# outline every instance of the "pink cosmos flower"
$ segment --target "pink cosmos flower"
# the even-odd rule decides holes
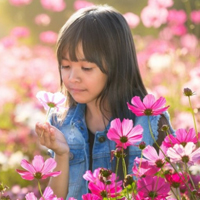
[[[146,6],[141,12],[141,19],[144,25],[144,26],[148,27],[152,27],[157,28],[161,26],[163,24],[167,22],[168,10],[165,8],[160,7],[156,6]]]
[[[42,156],[38,155],[35,155],[31,165],[27,160],[23,159],[21,162],[21,166],[28,171],[16,169],[17,172],[21,175],[23,179],[29,180],[38,179],[45,179],[49,177],[55,177],[61,174],[61,172],[60,171],[52,172],[51,171],[55,168],[57,164],[53,158],[51,158],[47,159],[44,163],[44,160]]]
[[[183,148],[183,146],[179,144],[175,144],[174,147],[170,147],[167,151],[167,156],[169,156],[171,162],[177,163],[182,162],[186,163],[190,165],[196,162],[200,159],[200,148],[196,149],[196,145],[192,142],[188,142]]]
[[[63,104],[65,103],[66,99],[66,97],[61,93],[60,92],[52,93],[44,91],[41,91],[37,93],[36,96],[38,99],[42,104],[45,110],[49,110],[51,108],[56,108],[58,112],[59,110],[60,109],[64,108]]]
[[[140,141],[141,142],[143,129],[141,125],[136,125],[138,126],[133,127],[133,121],[128,119],[123,119],[122,123],[119,118],[117,118],[113,120],[112,119],[110,128],[107,134],[107,137],[111,140],[115,141],[117,143],[117,147],[121,147],[125,149],[129,146],[135,144]]]
[[[92,174],[91,170],[87,170],[83,176],[84,179],[90,182],[91,182],[95,183],[98,178],[99,180],[99,174],[100,168],[97,169],[96,168]]]
[[[47,14],[40,14],[36,16],[34,20],[37,25],[41,25],[46,26],[50,23],[51,19],[50,18]]]
[[[183,10],[179,10],[171,9],[168,14],[167,21],[171,24],[183,24],[185,23],[187,19],[187,15],[185,11]]]
[[[69,199],[67,200],[78,200],[73,197],[69,197]]]
[[[165,178],[169,183],[172,187],[177,188],[182,184],[183,184],[187,181],[185,177],[187,176],[180,172],[179,173],[175,172],[176,173],[170,173],[165,175]]]
[[[136,157],[134,161],[134,164],[132,170],[134,176],[136,177],[140,177],[151,176],[155,174],[155,173],[159,171],[159,170],[156,166],[150,165],[148,161],[141,158]]]
[[[183,129],[177,129],[175,134],[176,136],[171,135],[167,136],[166,137],[164,140],[163,144],[168,147],[172,147],[176,144],[180,144],[184,147],[189,142],[193,142],[195,144],[197,143],[197,139],[195,130],[193,129],[195,128],[190,128],[189,130]]]
[[[10,4],[14,5],[15,6],[21,6],[30,4],[32,1],[33,0],[9,0]]]
[[[170,190],[170,186],[168,182],[167,184],[164,179],[160,177],[154,176],[155,177],[148,176],[139,180],[138,179],[137,186],[137,190],[140,197],[144,197],[141,199],[149,199],[149,200],[153,198],[154,200],[158,200],[165,199],[169,196],[168,194]]]
[[[16,27],[11,30],[11,35],[17,38],[24,38],[29,36],[30,32],[28,28],[24,27]]]
[[[197,37],[195,35],[191,34],[187,34],[183,35],[180,39],[181,43],[182,46],[187,48],[189,50],[195,50],[195,49],[197,46],[199,42],[198,41]]]
[[[169,106],[164,107],[164,106],[166,102],[165,98],[161,97],[157,100],[155,100],[155,97],[151,94],[149,94],[144,97],[143,102],[141,100],[139,96],[136,96],[132,98],[131,102],[133,105],[133,106],[128,103],[127,104],[129,109],[137,116],[141,116],[148,115],[146,116],[155,115],[159,115],[166,111],[167,110]]]
[[[50,44],[55,44],[57,40],[58,34],[52,31],[46,31],[41,33],[40,33],[39,37],[42,42]]]
[[[57,1],[53,0],[39,0],[41,1],[41,5],[44,6],[42,7],[48,10],[50,10],[56,12],[60,12],[64,10],[66,6],[66,5],[65,1],[61,0],[55,0]]]
[[[114,181],[109,184],[106,184],[99,180],[97,180],[96,184],[92,182],[91,181],[88,185],[89,190],[90,188],[91,193],[92,193],[98,196],[99,198],[103,199],[105,197],[117,197],[120,192],[122,191],[122,186],[121,188],[122,182],[123,181],[118,181],[117,183]]]
[[[102,198],[98,198],[100,197],[94,194],[88,193],[83,195],[82,194],[82,199],[85,200],[99,200]]]
[[[159,168],[160,168],[164,166],[165,162],[165,154],[164,156],[161,150],[159,150],[159,155],[156,150],[153,146],[151,146],[149,145],[144,148],[142,152],[144,157],[148,160],[150,166],[151,165],[155,166]]]
[[[6,48],[14,47],[12,46],[16,45],[16,38],[15,38],[11,36],[6,36],[8,37],[5,37],[0,40],[0,44],[4,45],[2,46]]]
[[[191,21],[196,24],[200,24],[200,10],[193,10],[190,15]]]
[[[178,36],[182,36],[187,33],[187,29],[185,25],[183,24],[174,24],[176,25],[171,25],[170,28],[173,34]]]
[[[82,0],[76,0],[74,3],[74,8],[75,10],[79,10],[79,9],[91,6],[95,5],[94,4],[90,2]]]
[[[45,197],[45,200],[65,200],[62,198],[57,198],[56,195],[54,195],[53,191],[50,187],[46,187],[44,193],[43,192],[43,197],[42,197],[38,200],[44,200]],[[29,193],[25,196],[26,200],[37,200],[37,197],[35,196],[33,192]],[[74,200],[76,199],[72,199],[70,200]]]
[[[130,12],[128,12],[123,15],[127,22],[130,28],[134,28],[138,25],[140,21],[139,17],[135,14]]]
[[[148,0],[148,5],[155,6],[155,5],[160,7],[164,7],[165,8],[170,7],[174,4],[173,0],[164,0],[166,1],[160,0]]]

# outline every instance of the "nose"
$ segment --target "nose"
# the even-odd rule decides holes
[[[80,74],[79,69],[75,67],[71,67],[69,74],[68,79],[70,82],[79,82],[80,80]]]

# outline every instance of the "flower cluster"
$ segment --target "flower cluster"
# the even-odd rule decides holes
[[[159,149],[157,151],[153,146],[147,145],[147,146],[142,142],[138,145],[142,151],[142,155],[134,160],[131,174],[126,175],[126,169],[124,171],[124,180],[118,180],[117,175],[117,170],[115,174],[107,169],[101,168],[96,169],[94,172],[88,171],[83,176],[89,183],[88,187],[90,191],[90,193],[82,195],[82,199],[123,199],[131,199],[140,200],[145,199],[152,200],[171,199],[169,200],[182,199],[200,199],[200,190],[199,185],[200,177],[199,173],[200,169],[199,162],[200,158],[199,135],[195,127],[188,130],[180,128],[175,131],[175,134],[168,134],[168,128],[164,127],[163,130],[166,131],[166,136],[161,146],[158,145]],[[135,145],[142,140],[142,136],[143,128],[139,125],[134,127],[132,121],[125,118],[122,122],[118,119],[114,119],[111,124],[108,134],[108,138],[116,142],[117,149],[114,152],[114,156],[123,160],[126,155],[124,155],[124,149],[131,145]],[[142,100],[138,97],[133,97],[131,101],[132,105],[128,104],[128,108],[137,116],[148,116],[148,121],[150,116],[159,115],[166,111],[169,106],[165,106],[166,100],[161,96],[157,101],[153,95],[149,94]],[[193,94],[191,90],[185,87],[184,91],[185,95],[190,98]],[[153,132],[150,136],[154,137]],[[155,137],[153,138],[155,143],[156,143]],[[123,168],[127,168],[124,164]],[[151,127],[149,127],[151,132]]]

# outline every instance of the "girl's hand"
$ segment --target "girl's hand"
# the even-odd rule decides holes
[[[37,123],[35,127],[35,130],[38,136],[40,144],[47,147],[48,148],[53,150],[56,154],[61,156],[65,154],[69,154],[69,147],[65,138],[62,132],[57,129],[56,127],[52,126],[48,123],[47,122],[45,123]]]

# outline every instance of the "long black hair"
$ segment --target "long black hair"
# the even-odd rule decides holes
[[[96,64],[103,73],[107,74],[107,83],[98,98],[100,101],[100,109],[104,111],[104,99],[108,101],[111,112],[113,118],[134,118],[133,114],[127,109],[127,102],[130,102],[132,97],[136,95],[142,98],[148,93],[145,88],[139,71],[134,43],[131,31],[123,15],[113,8],[106,5],[99,5],[86,8],[79,10],[70,17],[61,29],[60,32],[57,44],[57,56],[59,67],[60,77],[60,81],[62,92],[66,93],[68,97],[68,102],[70,107],[76,105],[76,103],[69,93],[64,88],[61,76],[61,64],[62,56],[69,52],[70,60],[77,61],[76,53],[78,46],[81,42],[84,55],[87,60]]]

